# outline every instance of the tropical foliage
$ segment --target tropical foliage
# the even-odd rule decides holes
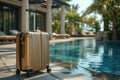
[[[81,29],[77,27],[79,27],[80,17],[78,13],[77,12],[79,7],[78,3],[77,5],[72,5],[72,6],[67,8],[67,12],[68,10],[66,17],[66,18],[68,25],[66,31],[67,32],[72,35],[74,35],[76,30],[78,33],[80,30]],[[78,31],[78,29],[79,29],[79,30]]]
[[[53,32],[58,33],[60,33],[60,10],[54,9],[53,10],[53,16],[52,14],[53,18],[52,21],[53,19],[52,23],[53,21],[52,26]]]
[[[85,16],[93,12],[98,13],[96,14],[101,14],[104,22],[104,30],[107,34],[110,40],[111,39],[116,40],[120,40],[119,36],[120,34],[120,21],[119,23],[120,17],[120,6],[119,8],[120,1],[118,0],[95,0],[94,2],[87,10],[83,15],[84,16]],[[110,39],[110,37],[112,33],[112,37]]]
[[[91,27],[92,29],[91,28],[92,32],[94,28],[97,32],[100,28],[100,24],[99,26],[100,22],[99,21],[94,18],[96,17],[88,17],[84,16],[85,14],[82,16],[79,15],[78,10],[80,7],[77,3],[76,5],[72,4],[74,5],[68,6],[66,8],[66,18],[65,16],[66,21],[65,24],[66,22],[65,27],[66,33],[73,35],[77,33],[78,34],[80,34],[85,24]],[[60,23],[61,9],[54,9],[53,12],[53,32],[60,33]],[[66,2],[67,1],[72,1],[70,0],[62,0]],[[86,13],[88,13],[87,11]]]
[[[77,11],[79,7],[78,5],[72,5],[72,7],[68,6],[67,8],[66,6],[67,12],[65,19],[66,17],[66,32],[68,32],[69,34],[73,34],[71,33],[74,29],[74,28],[79,26],[80,17],[78,13],[77,12]],[[57,10],[59,9],[54,9],[53,14],[53,32],[57,32],[58,34],[60,31],[60,19],[61,13],[61,9]]]

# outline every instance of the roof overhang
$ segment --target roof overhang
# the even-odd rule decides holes
[[[46,2],[46,0],[29,0],[29,3],[32,4],[41,3],[39,4]]]
[[[53,0],[53,3],[52,8],[59,8],[61,6],[68,6],[70,5],[66,3],[61,0]],[[40,7],[45,7],[46,8],[47,7],[47,3],[45,2],[48,0],[29,0],[29,3],[32,4],[40,4],[42,6]]]

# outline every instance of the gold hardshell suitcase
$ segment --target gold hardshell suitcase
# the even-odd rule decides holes
[[[47,68],[47,72],[49,72],[52,70],[49,67],[50,56],[49,55],[49,37],[48,33],[42,32],[22,32],[17,34],[16,45],[16,69],[17,67],[16,74],[18,74],[19,76],[20,72],[21,71],[25,71],[27,72],[27,76],[29,76],[29,72],[31,71],[35,72],[36,71],[45,70],[43,69]]]

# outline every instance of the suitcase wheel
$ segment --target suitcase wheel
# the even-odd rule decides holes
[[[47,73],[50,73],[51,72],[51,68],[50,70],[49,65],[46,66],[47,69]]]
[[[19,75],[20,74],[20,70],[17,69],[16,71],[16,75]]]
[[[30,77],[29,71],[27,71],[26,74],[27,77]]]
[[[51,69],[47,69],[47,73],[50,73],[51,71]]]

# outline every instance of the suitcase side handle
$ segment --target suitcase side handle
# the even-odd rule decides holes
[[[23,36],[22,38],[23,33],[20,33],[19,40],[19,58],[20,66],[20,70],[22,70],[22,64],[23,52],[22,46]]]

